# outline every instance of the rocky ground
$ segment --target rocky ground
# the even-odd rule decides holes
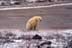
[[[8,5],[0,5],[0,8],[5,8],[18,7],[29,7],[40,6],[44,6],[56,4],[67,3],[71,3],[72,1],[70,0],[66,0],[62,1],[58,1],[54,2],[56,1],[48,2],[50,1],[40,2],[22,2],[19,4],[15,4],[9,5],[11,4],[5,3]]]
[[[16,34],[10,31],[9,32],[7,31],[3,31],[5,32],[0,32],[0,48],[72,48],[72,33],[65,32],[61,33],[56,33],[49,35],[49,33],[45,33],[47,34],[44,36],[40,34],[37,34],[39,32],[36,33],[35,31],[36,34],[33,35],[34,34],[30,35],[32,34],[27,34],[27,35],[23,32],[18,33],[17,31],[18,34]],[[30,33],[32,32],[27,32]],[[33,30],[33,32],[34,32],[34,31]]]

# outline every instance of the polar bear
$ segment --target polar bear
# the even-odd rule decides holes
[[[29,30],[36,30],[37,27],[40,22],[41,22],[42,18],[41,16],[34,16],[28,20],[26,24],[26,29]]]

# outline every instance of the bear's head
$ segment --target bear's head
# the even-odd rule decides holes
[[[33,18],[38,22],[42,21],[42,17],[40,16],[34,16]]]

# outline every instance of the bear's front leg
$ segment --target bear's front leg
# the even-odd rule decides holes
[[[34,32],[36,30],[36,26],[34,26],[33,28]]]

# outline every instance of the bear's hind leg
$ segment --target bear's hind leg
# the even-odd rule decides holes
[[[31,28],[28,30],[32,30],[32,26]]]
[[[34,25],[33,30],[36,30],[36,26],[35,27]]]

